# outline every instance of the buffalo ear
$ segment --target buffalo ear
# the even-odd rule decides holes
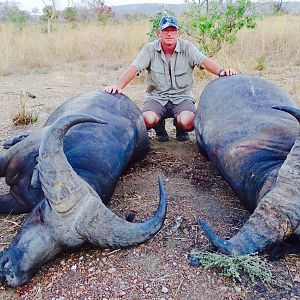
[[[20,199],[16,199],[11,193],[6,193],[8,194],[4,194],[0,195],[0,213],[3,214],[16,214],[29,213],[31,209],[25,203],[20,201]]]

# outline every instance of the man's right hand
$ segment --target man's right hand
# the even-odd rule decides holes
[[[117,93],[122,93],[122,88],[118,87],[115,85],[111,86],[106,86],[105,88],[105,92],[110,93],[114,93],[112,94]]]

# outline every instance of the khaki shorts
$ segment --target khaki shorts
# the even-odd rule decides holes
[[[158,102],[154,100],[149,100],[144,103],[142,110],[142,112],[151,111],[155,112],[158,115],[159,119],[173,118],[177,118],[178,115],[183,111],[188,111],[192,112],[196,115],[196,108],[194,102],[190,100],[185,100],[178,104],[174,104],[170,101],[169,100],[165,106],[162,105]]]

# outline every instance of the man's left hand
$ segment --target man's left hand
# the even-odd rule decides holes
[[[237,73],[234,69],[226,68],[223,69],[219,72],[218,76],[221,77],[236,75]]]

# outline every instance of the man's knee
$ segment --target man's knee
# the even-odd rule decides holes
[[[148,129],[152,128],[159,123],[159,117],[155,112],[151,111],[145,111],[147,112],[143,112],[143,116],[146,127]]]
[[[194,121],[195,115],[193,112],[187,111],[182,111],[177,117],[177,125],[181,127],[183,130],[188,131],[192,131],[194,128]]]

